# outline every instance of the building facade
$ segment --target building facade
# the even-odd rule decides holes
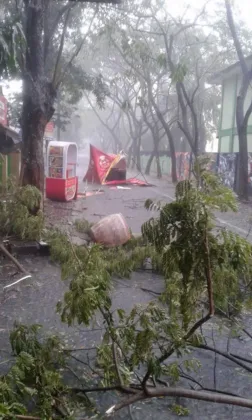
[[[210,83],[213,84],[221,85],[222,89],[222,99],[220,123],[218,133],[219,143],[218,151],[221,153],[234,153],[239,152],[239,145],[236,121],[236,103],[241,84],[242,72],[239,61],[233,65],[216,74],[211,78]],[[251,115],[248,122],[248,128],[247,132],[248,136],[248,152],[252,152],[252,115]],[[252,100],[252,82],[248,89],[248,90],[244,106],[244,114]],[[252,55],[246,58],[248,68],[252,68]]]

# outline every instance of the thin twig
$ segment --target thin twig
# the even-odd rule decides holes
[[[106,392],[116,390],[114,391],[119,391],[126,394],[135,394],[139,392],[134,388],[131,388],[125,387],[118,385],[114,385],[116,386],[100,387],[81,388],[75,388],[77,387],[71,388],[71,390],[72,392],[77,393],[83,393],[102,392]]]
[[[77,57],[81,50],[90,32],[91,27],[95,18],[97,13],[97,8],[90,22],[87,32],[85,36],[78,47],[76,49],[68,63],[66,65],[61,76],[58,80],[56,88],[57,86],[57,89],[63,80],[67,72],[71,66],[75,58]]]
[[[235,357],[234,357],[227,353],[221,351],[210,346],[201,344],[202,345],[197,346],[196,348],[197,348],[210,351],[212,352],[216,352],[216,353],[233,362],[249,372],[252,373],[252,368],[249,367],[240,361]]]
[[[235,353],[230,353],[230,356],[235,357],[235,358],[248,363],[252,364],[252,360],[250,359],[248,359],[244,357],[234,354]]]
[[[61,58],[63,50],[66,32],[67,30],[68,21],[70,16],[71,8],[68,8],[66,15],[64,24],[61,37],[59,50],[58,53],[54,70],[53,81],[52,80],[53,86],[56,86],[57,78],[58,73],[59,65]]]

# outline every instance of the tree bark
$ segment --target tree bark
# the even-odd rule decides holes
[[[137,143],[137,152],[136,150],[137,154],[136,156],[137,166],[137,170],[141,172],[142,168],[141,170],[141,157],[140,153],[141,145],[141,135],[140,133]]]
[[[158,152],[156,154],[156,158],[157,172],[157,176],[160,180],[162,177],[162,171],[160,163],[160,161]]]
[[[130,167],[131,162],[132,158],[132,153],[133,145],[132,143],[129,147],[128,151],[127,166],[128,167]]]
[[[245,96],[243,95],[237,97],[236,112],[237,128],[239,143],[239,148],[238,171],[238,181],[236,187],[236,191],[240,197],[246,200],[248,199],[248,156],[247,133],[247,124],[244,124],[244,112],[243,110],[244,106],[244,102]],[[241,86],[241,92],[243,87],[247,91],[246,86]],[[244,85],[244,80],[242,84]]]
[[[145,169],[145,173],[146,175],[150,175],[150,171],[153,160],[155,156],[155,151],[152,151],[152,152],[149,158]]]
[[[248,199],[248,156],[247,133],[248,120],[252,112],[252,101],[244,114],[244,106],[245,100],[252,77],[252,71],[248,67],[246,60],[243,53],[240,41],[238,37],[233,16],[231,5],[229,0],[225,0],[228,24],[239,60],[242,72],[242,81],[236,104],[236,115],[237,129],[239,141],[239,149],[238,172],[238,181],[236,187],[236,191],[240,197],[246,200]]]
[[[167,136],[169,144],[170,149],[171,161],[171,170],[172,182],[175,183],[177,182],[176,160],[175,148],[172,134],[169,126],[166,122],[163,116],[155,102],[153,98],[151,98],[152,105],[155,110],[160,121],[161,122]]]
[[[21,184],[25,185],[29,184],[37,187],[44,194],[44,167],[43,144],[44,133],[46,125],[54,113],[53,103],[56,97],[56,93],[51,84],[47,82],[45,77],[43,39],[44,17],[44,0],[25,0],[25,14],[26,20],[24,29],[26,38],[26,46],[25,67],[23,71],[23,104],[21,121],[23,142],[22,155]]]

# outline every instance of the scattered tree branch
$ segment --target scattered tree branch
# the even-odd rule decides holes
[[[169,388],[146,388],[146,392],[142,391],[128,398],[113,406],[106,412],[108,416],[131,404],[150,398],[171,397],[175,397],[192,399],[196,400],[207,401],[220,404],[228,404],[236,406],[244,407],[252,409],[252,400],[218,393],[214,392],[209,392],[192,390],[181,388],[175,388],[171,387]]]

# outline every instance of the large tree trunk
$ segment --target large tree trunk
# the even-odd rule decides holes
[[[247,200],[248,198],[248,156],[247,133],[248,120],[252,112],[252,101],[245,113],[244,106],[245,100],[250,83],[252,79],[252,71],[246,61],[236,29],[232,11],[231,5],[229,0],[225,0],[228,23],[240,64],[242,73],[242,81],[236,104],[236,115],[237,129],[239,141],[238,175],[237,192],[240,197]]]
[[[239,146],[238,173],[238,181],[236,187],[236,191],[240,197],[246,200],[248,199],[248,156],[247,133],[247,118],[245,121],[244,114],[244,104],[249,84],[249,79],[243,78],[242,83],[239,94],[237,98],[236,109],[236,113],[237,129],[239,142]]]
[[[36,186],[44,194],[44,168],[43,141],[45,126],[52,116],[54,111],[53,105],[56,95],[56,93],[51,84],[48,83],[45,77],[43,39],[44,17],[44,0],[25,0],[25,16],[26,20],[25,25],[26,46],[25,67],[23,74],[23,102],[21,122],[23,142],[22,157],[21,180],[22,185],[30,184]]]
[[[243,74],[240,90],[237,97],[236,108],[236,116],[237,128],[239,143],[238,175],[238,181],[236,187],[236,191],[240,197],[246,200],[248,199],[248,153],[247,136],[247,132],[248,120],[251,114],[252,110],[252,101],[244,115],[244,106],[245,100],[249,86],[252,76],[250,70],[247,74]]]
[[[248,200],[248,157],[247,136],[247,127],[241,127],[238,134],[239,138],[239,148],[238,169],[238,180],[236,189],[239,196],[243,199]]]
[[[29,94],[27,97],[24,101],[23,109],[22,124],[23,145],[22,152],[22,157],[21,182],[23,186],[28,184],[36,186],[43,194],[44,188],[44,166],[43,145],[44,129],[45,131],[46,121],[40,112],[34,112],[34,108],[33,101],[29,99]]]
[[[155,102],[152,96],[150,98],[153,106],[162,125],[164,129],[167,136],[170,150],[171,158],[171,170],[172,182],[175,183],[177,182],[176,160],[175,148],[173,138],[170,127],[169,126],[165,120],[163,116]]]

